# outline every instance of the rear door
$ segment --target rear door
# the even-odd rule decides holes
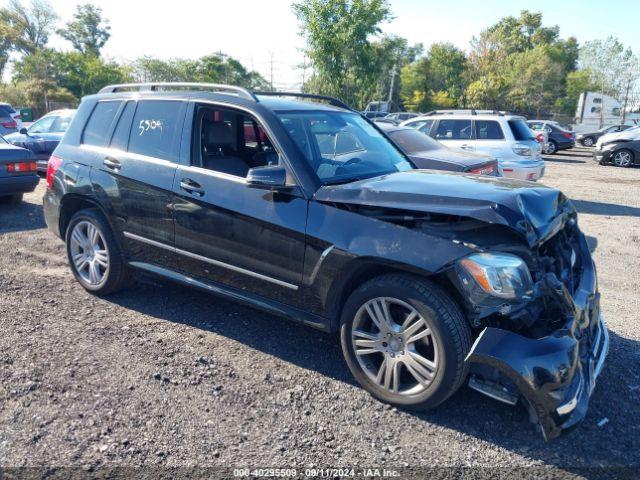
[[[187,104],[179,100],[149,99],[140,101],[129,100],[121,106],[117,122],[108,146],[100,151],[100,161],[92,173],[92,180],[94,188],[111,208],[117,223],[116,227],[124,237],[127,253],[135,259],[151,263],[166,265],[172,261],[171,251],[174,241],[174,222],[171,190],[177,167],[183,123]]]
[[[458,148],[467,151],[474,151],[473,138],[472,121],[469,119],[457,119],[441,118],[430,131],[431,136],[445,145],[452,148]]]
[[[474,139],[473,143],[476,152],[497,156],[507,148],[507,143],[505,139],[505,134],[499,122],[494,120],[474,120]],[[511,152],[503,152],[507,153]]]

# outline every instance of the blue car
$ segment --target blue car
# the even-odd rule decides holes
[[[32,192],[38,184],[39,178],[36,172],[36,162],[34,153],[27,149],[10,144],[0,135],[0,203],[18,204],[22,199],[24,193]]]
[[[23,128],[18,132],[4,136],[6,140],[14,145],[22,147],[30,150],[35,154],[38,172],[45,173],[47,168],[47,162],[52,153],[60,142],[72,119],[75,114],[75,110],[57,110],[51,112],[40,119],[27,128]]]

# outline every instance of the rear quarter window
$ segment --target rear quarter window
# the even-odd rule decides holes
[[[118,110],[122,101],[106,101],[97,103],[85,127],[82,138],[82,143],[87,145],[100,146],[104,146],[106,138]]]
[[[176,146],[179,136],[178,127],[181,123],[182,117],[180,113],[183,102],[170,100],[142,100],[138,104],[130,131],[128,151],[133,153],[172,161],[176,160]]]
[[[520,119],[510,120],[509,119],[508,124],[513,135],[516,141],[535,140],[535,139],[531,130],[525,121]]]

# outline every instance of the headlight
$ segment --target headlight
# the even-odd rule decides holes
[[[471,255],[459,261],[459,265],[465,270],[486,293],[503,298],[520,298],[531,292],[533,283],[528,267],[521,258],[511,254],[495,253],[480,253]]]

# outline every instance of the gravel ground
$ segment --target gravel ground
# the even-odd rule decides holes
[[[575,430],[547,444],[529,423],[525,409],[506,406],[465,388],[435,411],[422,414],[405,413],[379,403],[354,383],[343,361],[336,338],[242,306],[164,282],[136,282],[128,291],[103,299],[89,295],[75,282],[67,266],[62,243],[46,230],[41,207],[44,183],[16,209],[0,206],[0,468],[77,466],[85,468],[159,466],[164,467],[309,467],[373,466],[414,467],[543,467],[552,476],[595,478],[600,474],[590,468],[640,466],[640,363],[639,334],[640,288],[640,170],[597,166],[584,148],[549,157],[544,183],[561,189],[575,201],[581,213],[580,222],[591,243],[599,273],[603,310],[611,332],[610,356],[594,394],[586,420]]]

